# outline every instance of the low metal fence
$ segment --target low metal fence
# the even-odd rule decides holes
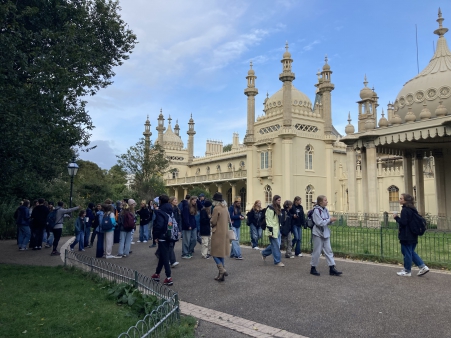
[[[403,263],[403,258],[398,238],[398,227],[391,214],[384,213],[380,214],[357,214],[331,213],[331,216],[339,218],[334,224],[329,226],[331,230],[331,244],[335,255],[345,257],[358,257],[367,259]],[[424,235],[419,237],[416,251],[426,263],[434,266],[451,268],[451,241],[450,220],[437,216],[425,215],[428,223],[428,229]],[[308,253],[312,252],[311,230],[302,228],[301,250]],[[240,243],[249,245],[251,241],[250,232],[250,227],[243,221],[240,230]],[[258,243],[261,248],[269,245],[269,238],[263,235]]]
[[[121,333],[117,338],[143,338],[162,337],[170,326],[180,320],[180,308],[178,294],[169,288],[134,270],[113,264],[108,261],[86,256],[77,252],[65,250],[65,265],[69,265],[77,267],[88,272],[94,273],[107,280],[119,283],[125,283],[132,284],[144,294],[154,295],[162,301],[158,307],[148,314],[125,332]]]

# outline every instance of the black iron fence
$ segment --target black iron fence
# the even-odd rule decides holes
[[[142,338],[163,337],[169,326],[180,321],[180,312],[178,294],[169,288],[159,283],[155,282],[148,277],[134,270],[113,264],[105,260],[101,260],[72,251],[66,249],[65,254],[65,265],[70,265],[75,266],[87,272],[95,273],[101,277],[113,282],[132,284],[144,294],[154,295],[161,300],[161,304],[155,309],[141,320],[124,332],[119,335],[119,338]]]

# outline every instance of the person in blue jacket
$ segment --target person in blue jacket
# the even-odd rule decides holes
[[[197,239],[197,231],[196,216],[198,212],[197,205],[197,196],[191,196],[189,201],[185,200],[183,201],[182,218],[182,232],[183,236],[182,243],[182,258],[187,259],[192,258],[192,254],[196,245]]]
[[[235,234],[235,240],[232,241],[232,246],[230,256],[230,258],[234,258],[238,260],[242,260],[243,258],[241,254],[241,250],[239,242],[240,240],[240,233],[241,221],[245,218],[241,213],[241,197],[237,196],[235,199],[233,205],[229,207],[229,212],[232,225],[232,229]]]

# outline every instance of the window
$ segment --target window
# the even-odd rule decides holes
[[[261,152],[261,169],[268,169],[269,167],[269,156],[268,151],[264,151],[266,152]]]
[[[313,206],[313,201],[314,188],[312,185],[308,185],[306,188],[306,195],[305,204],[306,210],[310,210]]]
[[[209,175],[210,173],[210,168],[208,165],[206,169],[206,174]]]
[[[240,168],[243,169],[244,169],[245,165],[245,162],[244,161],[240,161]]]
[[[272,202],[272,188],[268,185],[266,185],[264,189],[265,193],[265,203],[266,205],[270,205]]]
[[[399,200],[399,188],[393,185],[392,185],[388,188],[389,196],[389,210],[392,211],[399,211],[400,207]]]
[[[307,145],[305,149],[305,169],[308,170],[313,170],[313,148],[311,145]]]
[[[201,171],[201,169],[199,168],[197,168],[196,173],[196,175],[199,175]]]
[[[172,177],[173,179],[178,178],[179,174],[179,173],[178,169],[174,169],[172,172]]]
[[[232,167],[232,163],[228,163],[227,168],[230,170],[232,170],[233,166]]]
[[[230,206],[232,205],[232,188],[229,188],[227,192],[227,199],[226,201],[229,207]]]
[[[245,211],[246,203],[246,188],[244,187],[240,189],[241,204],[241,208],[243,212]]]
[[[220,165],[217,165],[216,168],[217,172],[220,172],[221,170],[221,169]]]

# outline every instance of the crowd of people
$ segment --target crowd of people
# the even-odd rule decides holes
[[[205,199],[205,195],[194,196],[186,195],[184,200],[180,202],[173,196],[162,195],[152,201],[141,201],[138,211],[134,199],[125,199],[114,204],[110,199],[96,205],[91,202],[84,211],[78,206],[65,210],[63,201],[59,201],[56,206],[40,198],[30,205],[30,201],[24,200],[16,211],[15,216],[17,226],[17,242],[20,251],[32,249],[52,248],[51,256],[59,255],[58,246],[62,232],[64,219],[72,212],[80,210],[74,222],[75,239],[68,248],[73,251],[78,243],[79,252],[93,247],[96,238],[96,257],[109,259],[114,258],[126,258],[132,253],[131,244],[135,244],[133,239],[139,217],[139,238],[137,242],[150,243],[149,248],[158,247],[155,253],[158,259],[158,264],[151,278],[159,283],[161,270],[164,268],[166,277],[162,284],[173,285],[171,269],[179,264],[174,253],[174,247],[181,239],[182,251],[181,259],[192,259],[197,242],[201,244],[201,256],[205,259],[213,258],[218,270],[217,281],[222,282],[228,274],[225,268],[225,257],[243,261],[240,244],[240,229],[245,220],[250,229],[251,244],[253,249],[260,250],[258,243],[263,236],[269,238],[269,245],[261,251],[263,261],[272,254],[275,267],[285,267],[281,259],[283,249],[287,258],[302,257],[301,243],[303,230],[307,227],[307,218],[298,195],[293,201],[287,200],[283,203],[279,195],[274,196],[271,203],[264,209],[260,200],[255,201],[250,211],[245,216],[241,206],[241,198],[237,196],[229,208],[221,193],[216,191],[211,200]],[[318,270],[319,258],[323,254],[329,267],[329,275],[339,276],[343,273],[337,270],[331,245],[329,225],[336,221],[336,217],[331,217],[327,208],[328,201],[326,196],[320,195],[309,215],[312,226],[311,236],[313,247],[310,264],[310,275],[321,276]],[[408,194],[402,194],[400,200],[402,208],[401,215],[393,214],[399,225],[399,238],[404,259],[404,268],[398,276],[411,276],[412,261],[419,267],[419,277],[430,270],[414,251],[419,237],[410,231],[409,225],[416,211],[413,202],[413,197]],[[112,253],[114,243],[119,243],[117,254]]]

